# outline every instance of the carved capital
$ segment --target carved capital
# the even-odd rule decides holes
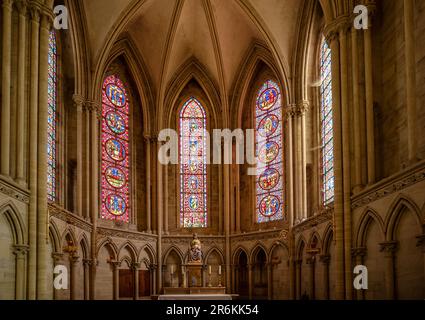
[[[62,253],[54,252],[53,254],[52,252],[52,257],[54,261],[55,266],[57,264],[61,264],[59,263],[63,262],[63,258],[64,254]]]
[[[11,11],[12,10],[13,0],[3,0],[2,3],[3,10],[4,9]]]
[[[30,16],[32,21],[38,23],[40,22],[41,12],[40,8],[36,5],[33,4],[35,3],[30,3],[29,10]]]
[[[415,238],[417,238],[417,247],[422,247],[422,250],[424,254],[425,252],[425,234],[421,235]]]
[[[15,256],[19,259],[19,258],[24,259],[27,254],[29,250],[29,246],[27,245],[16,245],[14,246],[13,247],[13,252]]]
[[[141,264],[139,263],[133,262],[131,266],[132,270],[135,270],[136,271],[140,269]]]
[[[41,16],[40,27],[43,29],[50,31],[51,28],[53,23],[53,15],[51,11],[46,9],[47,8],[43,8],[41,11]]]
[[[326,265],[328,265],[330,262],[331,256],[327,254],[325,255],[320,255],[319,257],[319,261]]]
[[[72,98],[77,109],[77,111],[82,111],[84,104],[85,100],[83,96],[76,94],[74,94]]]
[[[286,107],[285,112],[288,118],[290,117],[293,118],[296,114],[296,104],[291,104]]]
[[[386,241],[388,242],[383,242],[379,244],[380,246],[380,251],[385,253],[386,256],[393,256],[396,251],[398,247],[398,242],[396,241]]]
[[[352,248],[352,256],[355,257],[363,257],[365,256],[367,252],[367,248],[363,247],[359,247],[357,248]]]
[[[23,16],[25,16],[27,12],[28,4],[27,5],[27,0],[20,0],[16,2],[16,6],[20,15]]]
[[[75,264],[79,262],[80,261],[80,257],[79,256],[74,254],[75,255],[70,255],[69,258],[69,260],[71,264]]]
[[[92,260],[90,259],[83,259],[83,265],[86,266],[91,266],[92,264]]]

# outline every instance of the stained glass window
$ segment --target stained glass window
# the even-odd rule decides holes
[[[182,227],[187,228],[203,228],[207,227],[207,145],[207,120],[205,111],[200,102],[194,98],[190,98],[183,106],[180,113],[179,123],[180,137],[180,222]]]
[[[52,202],[56,201],[57,195],[57,186],[56,171],[57,161],[56,157],[57,153],[57,148],[56,144],[57,140],[57,86],[58,82],[57,73],[58,70],[57,43],[56,35],[54,31],[50,31],[49,36],[48,65],[48,120],[47,127],[48,131],[47,144],[47,159],[48,163],[47,168],[47,190],[48,200]]]
[[[321,168],[322,170],[322,200],[324,205],[327,205],[333,202],[334,198],[334,163],[333,148],[334,144],[333,139],[333,123],[332,100],[332,75],[331,54],[331,50],[327,42],[323,41],[321,49],[321,76],[322,82],[320,90],[321,94],[320,96],[321,100],[320,115],[321,128],[322,158]]]
[[[256,154],[258,159],[256,181],[256,202],[257,222],[262,223],[279,220],[283,219],[283,187],[284,183],[283,174],[283,142],[281,94],[279,87],[274,81],[268,80],[261,87],[257,95],[255,112],[256,124]]]
[[[102,106],[102,163],[101,167],[102,173],[101,183],[102,187],[102,191],[101,195],[102,203],[101,217],[105,219],[125,222],[129,222],[130,210],[130,161],[129,128],[129,111],[130,107],[126,90],[122,82],[118,77],[113,75],[106,78],[103,85]]]

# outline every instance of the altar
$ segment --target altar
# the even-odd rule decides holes
[[[232,295],[226,295],[226,288],[222,284],[222,270],[220,265],[218,269],[218,283],[212,284],[211,279],[212,273],[211,266],[204,265],[204,260],[202,250],[201,243],[196,234],[194,234],[188,252],[188,262],[184,265],[181,266],[181,282],[180,286],[173,287],[173,286],[164,288],[164,294],[158,297],[161,300],[232,300]],[[171,267],[171,280],[176,276],[174,272],[177,268]]]

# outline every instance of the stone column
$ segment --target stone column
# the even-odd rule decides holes
[[[146,232],[148,233],[152,233],[151,220],[151,147],[152,139],[151,137],[146,135],[144,138],[145,138],[145,144],[146,164],[145,162],[146,170]]]
[[[157,266],[158,264],[157,277],[157,291],[159,294],[162,289],[162,242],[163,208],[163,175],[162,177],[163,169],[163,165],[157,160],[157,230],[158,234],[157,243],[157,257],[158,261]],[[157,143],[157,156],[159,153],[163,142],[159,141]]]
[[[49,33],[51,25],[51,13],[46,10],[43,13],[41,18],[39,48],[39,79],[38,88],[39,92],[38,101],[39,108],[38,113],[38,143],[39,147],[37,156],[38,160],[37,197],[37,232],[38,236],[37,241],[37,299],[42,300],[47,299],[47,279],[48,273],[47,264],[48,222],[47,218],[48,214],[47,197],[47,153],[43,146],[47,146],[47,119],[48,115],[47,111],[48,103],[48,60],[49,38]]]
[[[249,299],[252,300],[253,296],[253,264],[249,263],[248,266],[248,279],[249,295]]]
[[[296,299],[299,300],[301,299],[301,280],[302,282],[301,276],[302,260],[296,260],[294,261],[295,267],[295,278],[296,286],[295,284],[296,290]]]
[[[364,247],[358,247],[352,249],[352,254],[355,265],[363,265],[364,263],[364,258],[366,254],[367,249]],[[362,290],[356,290],[355,296],[356,300],[364,300],[364,291]]]
[[[113,300],[119,300],[119,272],[120,262],[118,261],[111,261],[108,263],[110,263],[112,267],[113,277]]]
[[[25,278],[26,272],[25,267],[26,257],[29,247],[26,245],[17,245],[13,247],[13,252],[16,258],[16,262],[15,285],[16,288],[15,293],[15,300],[25,300]]]
[[[273,269],[273,265],[271,262],[267,264],[267,270],[268,288],[268,299],[271,300],[273,299],[273,272],[272,267]]]
[[[163,166],[163,170],[164,178],[163,176],[164,186],[163,190],[164,194],[163,214],[164,222],[164,234],[167,235],[169,234],[168,228],[169,226],[169,221],[168,202],[168,165],[164,165],[166,166]]]
[[[83,194],[83,116],[83,110],[84,98],[79,95],[73,95],[73,99],[76,110],[77,118],[77,127],[76,132],[77,140],[77,144],[76,146],[77,150],[76,154],[77,158],[77,183],[76,190],[77,194],[76,199],[77,206],[76,211],[78,215],[82,216],[83,210],[83,200],[82,202]]]
[[[385,278],[386,294],[387,294],[386,298],[389,300],[395,300],[395,277],[394,273],[395,267],[395,253],[397,249],[398,245],[398,241],[388,241],[386,242],[380,243],[381,250],[384,254],[385,272]]]
[[[157,276],[157,270],[158,268],[156,264],[152,264],[151,266],[152,278],[152,288],[151,290],[153,295],[159,294],[158,293],[156,285],[157,281],[156,282]]]
[[[309,296],[311,300],[314,300],[315,298],[315,257],[314,255],[309,258],[308,258],[306,262],[309,267],[309,279],[310,285]]]
[[[374,106],[373,77],[372,31],[372,24],[371,26],[372,18],[372,14],[369,18],[369,24],[368,29],[364,29],[364,40],[365,62],[365,79],[366,101],[366,125],[367,141],[368,185],[374,184],[376,179],[375,166],[375,151]],[[373,12],[373,8],[371,5],[369,12],[370,14]]]
[[[26,76],[26,21],[27,5],[26,1],[21,0],[17,4],[19,12],[19,30],[18,41],[19,45],[18,50],[18,85],[17,92],[18,90],[17,99],[17,127],[16,132],[17,136],[16,163],[17,170],[16,171],[16,179],[18,183],[22,185],[25,184],[25,165],[24,161],[25,141],[25,135],[27,131],[25,127],[25,112],[26,96],[25,92]]]
[[[362,184],[362,157],[361,150],[362,146],[361,139],[361,125],[360,123],[364,120],[361,118],[360,105],[360,99],[359,76],[359,71],[358,38],[358,31],[353,27],[351,30],[352,68],[352,79],[353,101],[353,107],[354,121],[353,125],[354,139],[354,193],[360,192],[363,187]]]
[[[38,135],[38,79],[39,47],[39,31],[40,13],[38,7],[32,4],[30,8],[31,20],[31,44],[30,63],[31,67],[30,72],[30,80],[31,84],[30,89],[29,128],[29,179],[30,199],[28,216],[29,244],[30,247],[28,261],[28,289],[27,296],[30,301],[36,299],[37,253],[37,173]]]
[[[325,300],[329,300],[330,296],[329,291],[330,293],[329,282],[329,273],[330,255],[321,255],[319,259],[323,266],[323,284],[324,298]]]
[[[77,276],[77,269],[79,260],[80,260],[78,256],[71,254],[70,255],[69,259],[70,267],[70,299],[72,300],[76,300]]]
[[[138,300],[139,298],[139,273],[140,263],[133,263],[132,265],[132,269],[134,273],[134,300]]]
[[[348,80],[348,68],[350,61],[348,58],[348,31],[351,24],[342,22],[339,31],[340,53],[341,88],[342,139],[343,186],[343,204],[344,236],[344,249],[345,281],[345,299],[350,300],[352,299],[352,279],[351,256],[351,187],[351,156],[350,147],[351,139],[350,134],[351,122],[350,120]]]
[[[295,190],[294,189],[294,174],[293,176],[294,168],[294,162],[293,147],[294,149],[293,132],[294,106],[292,104],[287,107],[286,116],[287,123],[286,127],[287,141],[288,145],[287,150],[288,157],[287,162],[287,167],[288,191],[287,196],[290,198],[286,200],[288,204],[289,225],[291,226],[295,225],[298,221],[297,214],[293,211],[296,209],[294,203],[295,200],[294,195]]]
[[[407,115],[408,137],[408,152],[409,162],[413,163],[417,161],[417,118],[416,101],[417,97],[416,90],[416,70],[415,43],[415,0],[404,0],[404,21],[405,43],[406,82],[406,103]]]
[[[84,281],[84,300],[89,300],[90,298],[90,292],[89,294],[90,288],[90,270],[91,260],[89,259],[84,259],[83,262]]]
[[[3,22],[2,29],[3,29],[2,36],[2,78],[1,121],[1,146],[2,150],[1,155],[1,162],[0,164],[1,174],[6,177],[10,177],[10,150],[11,140],[10,142],[11,129],[10,125],[11,119],[11,63],[11,55],[12,43],[11,39],[12,33],[12,8],[13,0],[3,0],[2,3],[3,13],[2,18]]]
[[[231,258],[230,235],[230,197],[231,193],[230,186],[231,186],[230,179],[230,165],[226,164],[224,166],[224,196],[224,220],[225,242],[225,280],[224,282],[227,289],[225,290],[230,290],[231,283],[230,270]]]
[[[63,253],[54,252],[52,255],[54,266],[53,265],[54,269],[57,265],[64,265],[64,255]],[[63,290],[57,290],[54,288],[53,289],[54,300],[58,300],[61,298],[63,299],[60,294],[61,293],[59,292]]]
[[[332,58],[332,85],[333,107],[334,137],[334,173],[335,177],[334,198],[334,232],[336,244],[335,253],[335,270],[334,270],[336,281],[336,299],[343,300],[345,296],[344,257],[344,210],[343,177],[343,171],[342,146],[343,142],[342,131],[341,88],[340,47],[337,30],[331,30],[328,35],[328,43],[330,43]]]
[[[422,249],[424,264],[423,263],[424,269],[424,279],[425,277],[425,234],[422,235],[417,237],[417,247],[421,247]]]
[[[296,160],[295,162],[297,175],[296,182],[296,188],[297,192],[295,196],[296,196],[297,210],[299,222],[303,221],[307,219],[307,209],[306,166],[306,158],[305,115],[309,107],[308,101],[302,101],[297,104],[295,111],[295,127],[296,133],[295,137],[296,153]]]
[[[90,299],[95,301],[96,281],[97,257],[96,255],[97,249],[96,245],[97,241],[97,223],[100,212],[98,196],[99,196],[99,124],[101,116],[100,114],[102,106],[100,102],[90,101],[88,103],[88,107],[90,119],[91,151],[91,173],[90,177],[91,181],[91,188],[89,192],[91,201],[90,212],[92,225],[91,244],[92,259],[91,270],[91,274]]]
[[[86,155],[84,160],[85,164],[85,174],[87,178],[85,180],[86,184],[85,187],[86,193],[89,193],[91,189],[90,188],[90,153],[91,147],[90,143],[91,139],[90,134],[90,127],[91,117],[90,113],[91,107],[88,103],[84,105],[85,127],[85,153]],[[91,218],[90,215],[90,199],[86,198],[84,212],[85,210],[85,219],[89,222]]]

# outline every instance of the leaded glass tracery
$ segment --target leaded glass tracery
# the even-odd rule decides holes
[[[333,202],[334,198],[334,158],[333,123],[332,100],[332,73],[331,50],[327,42],[323,41],[321,49],[321,76],[322,82],[320,90],[321,94],[320,120],[321,124],[322,161],[321,165],[322,173],[322,200],[324,205],[327,205]]]
[[[279,87],[274,81],[268,80],[261,87],[257,95],[255,112],[256,124],[256,152],[258,160],[257,168],[256,189],[256,211],[257,215],[256,222],[262,223],[279,220],[283,219],[283,208],[284,204],[283,195],[283,141],[281,94]]]
[[[57,103],[58,67],[57,44],[56,33],[52,30],[49,34],[48,63],[48,104],[47,109],[48,113],[47,126],[48,133],[47,140],[47,192],[48,200],[52,202],[56,201],[57,197]]]
[[[101,217],[104,219],[128,222],[131,208],[130,197],[130,160],[129,114],[130,108],[127,94],[123,82],[116,76],[113,75],[106,78],[103,85],[102,106],[102,179],[101,183],[102,189],[101,195],[102,203]]]
[[[187,228],[203,228],[207,227],[207,126],[207,119],[205,111],[200,102],[194,98],[190,98],[182,107],[179,118],[180,144],[180,222],[182,227]]]

